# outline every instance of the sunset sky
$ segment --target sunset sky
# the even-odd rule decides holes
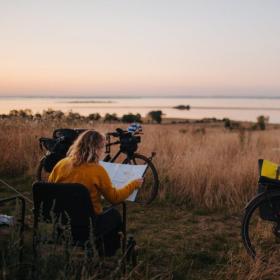
[[[16,0],[8,1],[0,0],[0,96],[23,95],[50,95],[54,96],[65,95],[126,95],[162,95],[257,95],[280,96],[280,0],[169,0],[100,0],[64,1]]]

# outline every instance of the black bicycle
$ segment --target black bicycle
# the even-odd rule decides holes
[[[138,145],[141,141],[141,131],[129,132],[119,128],[112,132],[106,133],[106,144],[105,157],[103,160],[107,162],[118,162],[124,164],[147,165],[147,168],[144,175],[144,182],[137,194],[136,201],[142,204],[148,204],[152,202],[157,195],[159,186],[159,180],[157,171],[152,161],[152,160],[156,153],[152,152],[149,158],[136,152],[138,149]],[[37,181],[46,181],[55,164],[66,156],[68,150],[78,136],[80,134],[86,130],[84,129],[58,129],[53,132],[53,138],[39,138],[40,148],[45,151],[45,153],[38,166],[36,174]],[[111,155],[111,149],[113,145],[119,148],[113,158]],[[112,142],[111,137],[117,138],[117,140]]]
[[[122,164],[147,165],[147,168],[144,175],[144,182],[139,191],[136,199],[139,203],[148,204],[154,200],[158,192],[159,182],[158,175],[155,167],[152,160],[156,153],[152,152],[150,158],[136,152],[138,148],[138,145],[141,141],[140,132],[130,133],[119,128],[114,132],[106,134],[106,155],[103,161],[112,162],[117,162],[119,159]],[[111,147],[116,145],[120,148],[118,149],[113,157],[111,155]],[[111,143],[111,137],[117,138],[119,139]]]
[[[274,179],[263,176],[261,171],[263,166],[263,160],[259,160],[260,177],[259,180],[258,194],[246,205],[245,212],[242,221],[242,227],[241,234],[244,245],[249,255],[253,258],[258,258],[262,260],[267,260],[269,255],[280,253],[280,182],[278,176]]]

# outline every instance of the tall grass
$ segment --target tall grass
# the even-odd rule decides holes
[[[279,260],[279,254],[275,254],[273,251],[269,257],[265,260],[256,259],[255,261],[247,259],[249,258],[243,250],[234,255],[230,257],[226,267],[224,269],[217,272],[217,279],[222,279],[229,280],[233,279],[240,280],[248,279],[246,280],[278,280],[280,276]]]
[[[148,155],[153,151],[157,152],[154,162],[159,174],[160,184],[159,200],[170,200],[177,203],[205,207],[210,209],[225,208],[233,210],[240,209],[256,191],[258,175],[257,162],[258,158],[266,158],[280,163],[280,130],[274,129],[263,131],[246,131],[242,130],[228,131],[221,127],[208,127],[190,124],[182,125],[144,125],[144,134],[138,152]],[[94,128],[102,132],[111,131],[119,126],[125,127],[127,125],[97,123],[93,125],[81,122],[71,123],[23,121],[19,120],[1,120],[0,145],[0,174],[5,177],[27,174],[34,177],[36,167],[42,155],[38,143],[38,138],[43,136],[50,137],[54,128],[65,127],[73,127]]]

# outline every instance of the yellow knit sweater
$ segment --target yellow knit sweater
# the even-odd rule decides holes
[[[79,183],[85,186],[89,191],[94,210],[96,214],[102,213],[101,195],[112,204],[116,204],[121,202],[125,200],[139,185],[135,180],[120,189],[116,189],[112,184],[111,180],[108,174],[104,168],[100,165],[95,163],[89,163],[83,164],[79,166],[72,166],[71,158],[67,157],[57,163],[49,177],[49,182],[58,183]]]

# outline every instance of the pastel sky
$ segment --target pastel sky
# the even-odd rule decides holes
[[[280,95],[280,0],[133,0],[11,0],[0,0],[0,96],[17,95],[143,95],[266,95],[271,96]]]

